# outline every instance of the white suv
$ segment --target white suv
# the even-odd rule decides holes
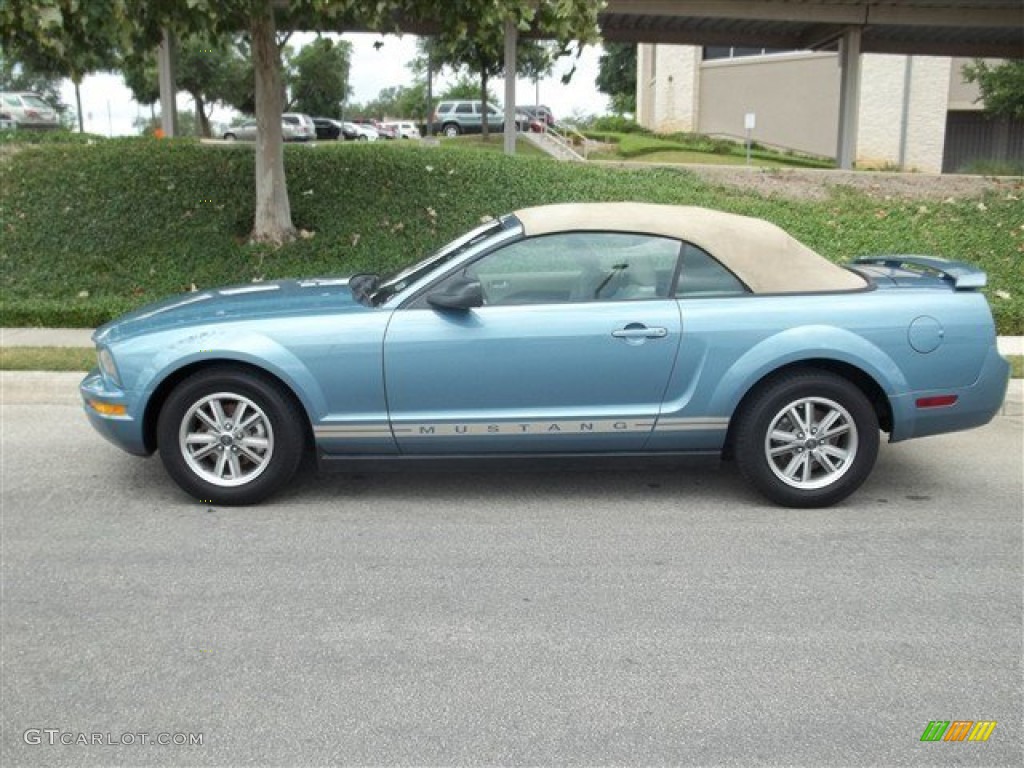
[[[0,118],[11,121],[19,128],[52,129],[59,128],[60,124],[57,112],[53,107],[36,94],[27,92],[1,92],[0,97]]]

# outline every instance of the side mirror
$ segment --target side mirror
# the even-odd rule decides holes
[[[483,306],[484,300],[481,284],[479,281],[464,278],[452,282],[444,290],[431,293],[427,295],[427,302],[433,307],[441,309],[468,310],[475,307]]]

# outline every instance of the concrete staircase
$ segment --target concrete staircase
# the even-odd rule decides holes
[[[545,152],[559,160],[571,162],[582,162],[586,160],[586,139],[574,128],[565,128],[558,130],[549,127],[545,132],[539,133],[527,131],[520,135]],[[576,138],[583,150],[583,155],[574,147],[572,138]]]

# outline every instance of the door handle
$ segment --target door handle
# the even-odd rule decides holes
[[[642,324],[636,323],[631,323],[621,329],[614,330],[611,335],[616,338],[632,339],[655,338],[665,338],[668,334],[668,330],[663,327],[648,327]]]

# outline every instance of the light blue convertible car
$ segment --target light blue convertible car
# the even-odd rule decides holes
[[[768,498],[783,505],[810,507],[834,504],[855,490],[873,469],[882,430],[892,442],[984,425],[997,413],[1005,394],[1009,364],[998,355],[991,312],[981,291],[986,276],[966,264],[919,256],[884,256],[837,267],[768,222],[700,208],[611,202],[527,208],[485,224],[397,275],[267,282],[187,294],[135,311],[96,330],[99,366],[80,384],[86,412],[97,431],[125,450],[144,457],[158,450],[167,470],[182,488],[199,499],[221,504],[255,504],[289,482],[306,452],[313,450],[321,463],[350,468],[376,461],[420,462],[457,459],[599,459],[732,456],[746,479]]]

